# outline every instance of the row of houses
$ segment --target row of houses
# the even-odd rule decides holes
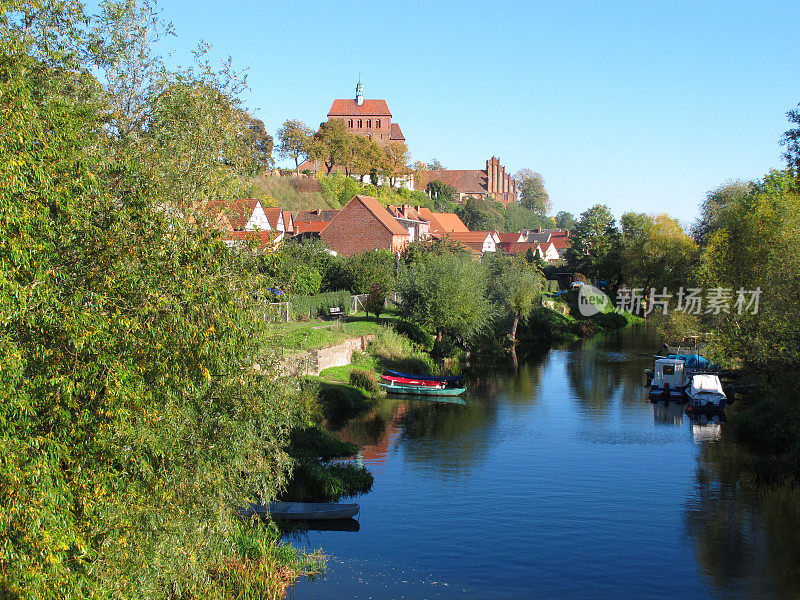
[[[339,210],[322,210],[300,211],[296,214],[278,208],[264,207],[258,199],[208,202],[205,209],[216,225],[226,232],[226,243],[232,246],[254,239],[261,250],[276,250],[287,236],[318,237],[330,249],[338,254],[349,256],[381,248],[400,254],[410,242],[421,240],[448,238],[480,256],[487,252],[501,252],[512,254],[533,252],[549,263],[561,260],[570,243],[571,233],[565,230],[553,229],[524,230],[516,233],[500,233],[496,231],[471,231],[455,213],[436,213],[425,207],[407,205],[385,206],[372,196],[355,195],[346,206]]]

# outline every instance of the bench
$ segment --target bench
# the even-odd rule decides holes
[[[332,318],[341,318],[344,314],[342,310],[337,306],[335,307],[331,307],[328,309],[329,315]]]

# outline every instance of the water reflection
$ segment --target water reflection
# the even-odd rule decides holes
[[[652,403],[653,409],[654,422],[658,424],[683,425],[683,420],[685,405],[673,402],[659,401]]]
[[[695,542],[696,559],[702,571],[719,590],[738,591],[737,597],[796,599],[800,588],[800,488],[784,485],[765,488],[756,484],[748,467],[751,457],[733,442],[725,439],[723,424],[718,422],[696,423],[704,431],[720,431],[715,443],[702,443],[695,474],[696,492],[687,504],[685,519],[688,533]]]
[[[694,415],[690,418],[694,443],[699,444],[703,442],[709,442],[721,440],[722,435],[722,426],[726,421],[725,413],[721,414],[709,415],[704,414]]]

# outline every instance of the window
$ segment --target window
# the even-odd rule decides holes
[[[371,128],[372,127],[372,123],[371,119],[367,119],[366,124],[367,128]]]
[[[357,122],[357,126],[358,128],[362,128],[363,127],[361,118]]]
[[[382,120],[378,119],[376,121],[376,128],[380,129],[381,127],[381,121]]]
[[[353,127],[353,119],[349,119],[348,122],[348,127],[351,128]]]

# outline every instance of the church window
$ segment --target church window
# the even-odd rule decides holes
[[[360,118],[357,122],[357,126],[358,128],[362,128],[363,124],[362,126],[362,121]]]
[[[372,123],[371,119],[367,119],[366,124],[367,128],[371,128],[372,127]]]
[[[348,122],[348,127],[351,128],[353,127],[353,119],[349,119]]]
[[[378,119],[376,121],[376,128],[380,129],[381,125],[381,121],[382,120]]]

